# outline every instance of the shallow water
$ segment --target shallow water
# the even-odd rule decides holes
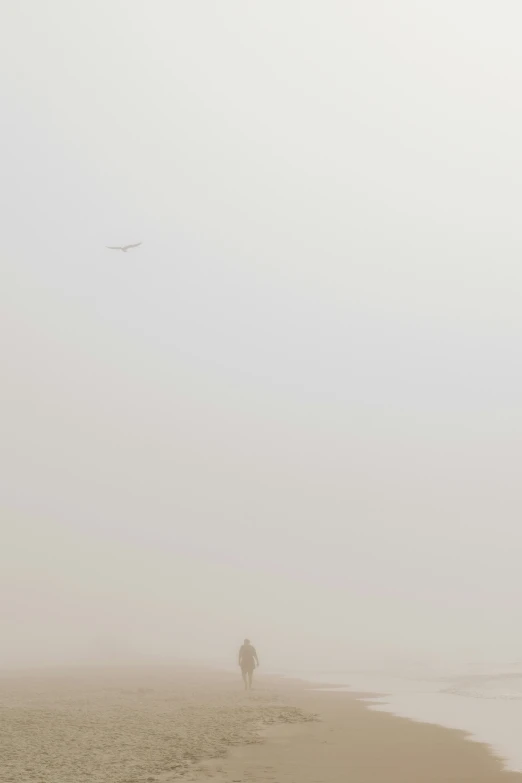
[[[471,668],[463,673],[425,678],[355,672],[306,674],[306,679],[326,685],[344,686],[348,691],[375,693],[381,695],[371,699],[370,708],[391,713],[419,721],[433,723],[468,732],[474,740],[487,743],[504,762],[507,769],[522,772],[522,743],[520,739],[522,720],[522,666],[515,664],[512,668],[499,666],[478,670]]]

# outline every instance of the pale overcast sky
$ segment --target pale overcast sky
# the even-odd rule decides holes
[[[152,655],[230,661],[245,634],[254,640],[266,666],[334,667],[369,659],[522,657],[521,487],[522,189],[522,6],[514,0],[396,0],[251,0],[47,0],[27,0],[0,10],[2,282],[2,546],[0,552],[1,665],[73,662]],[[104,246],[141,241],[143,246],[124,255]]]

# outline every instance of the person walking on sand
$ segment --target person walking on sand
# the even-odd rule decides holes
[[[259,666],[259,662],[256,650],[251,643],[249,639],[245,639],[244,642],[239,651],[239,656],[238,660],[241,670],[245,688],[245,690],[251,689],[254,669]]]

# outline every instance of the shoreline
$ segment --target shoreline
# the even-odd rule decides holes
[[[380,694],[364,691],[320,690],[323,684],[265,674],[255,678],[255,689],[249,694],[243,690],[240,674],[193,667],[113,667],[105,668],[0,674],[0,765],[5,783],[66,783],[87,779],[92,783],[172,783],[182,780],[198,783],[224,783],[347,783],[429,783],[522,783],[522,774],[505,770],[502,761],[487,744],[471,741],[469,733],[370,709]]]
[[[476,741],[466,732],[370,709],[372,698],[378,698],[379,694],[317,689],[309,684],[293,688],[285,695],[296,706],[319,717],[319,721],[274,726],[263,732],[264,743],[230,749],[225,759],[207,762],[204,774],[194,779],[196,783],[205,783],[211,776],[214,783],[296,783],[345,783],[347,778],[354,783],[373,783],[385,781],[389,783],[451,783],[475,781],[485,783],[522,783],[522,774],[505,769],[504,762],[487,744]]]
[[[522,701],[520,691],[521,679],[517,671],[510,680],[512,690],[508,694],[498,688],[497,681],[503,682],[504,674],[484,674],[470,678],[475,687],[472,699],[465,688],[470,679],[464,675],[441,678],[402,677],[398,676],[355,673],[351,676],[345,675],[341,685],[333,675],[317,675],[314,679],[320,680],[322,688],[339,689],[348,693],[364,690],[374,694],[370,709],[410,719],[416,722],[427,723],[465,732],[473,741],[485,744],[492,748],[493,753],[502,758],[506,769],[515,772],[522,772],[522,753],[519,727],[522,721]],[[483,683],[483,691],[477,691],[477,682]],[[458,693],[453,692],[456,687],[461,688]],[[498,692],[502,693],[500,697],[494,695]]]

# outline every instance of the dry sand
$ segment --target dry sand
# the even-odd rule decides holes
[[[0,783],[137,783],[157,781],[164,783],[180,779],[219,783],[328,783],[425,782],[486,781],[490,783],[522,783],[522,775],[506,772],[485,746],[470,742],[461,733],[368,710],[350,694],[309,691],[303,684],[259,678],[255,692],[244,695],[239,676],[196,670],[150,669],[93,670],[1,676],[0,681]]]
[[[137,669],[91,670],[0,677],[0,783],[75,783],[82,780],[91,783],[139,783],[143,781],[174,780],[197,772],[197,764],[203,759],[223,756],[230,746],[260,741],[258,730],[277,722],[292,722],[306,720],[306,715],[297,708],[285,705],[281,697],[266,688],[245,697],[240,677],[203,671],[158,669]]]

